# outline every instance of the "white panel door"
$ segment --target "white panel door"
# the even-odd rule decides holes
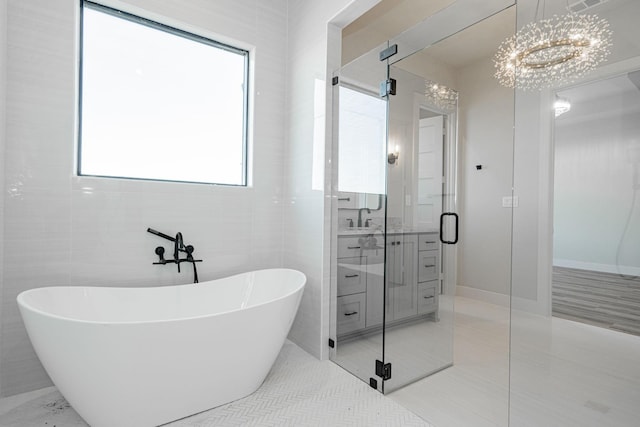
[[[439,224],[439,219],[442,209],[443,155],[443,141],[444,135],[443,116],[420,119],[419,134],[419,142],[417,148],[417,180],[418,184],[417,193],[416,223],[420,227],[438,228]]]

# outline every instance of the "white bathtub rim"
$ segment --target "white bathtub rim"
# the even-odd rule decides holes
[[[39,315],[53,319],[83,324],[100,325],[134,325],[157,324],[177,322],[209,318],[241,311],[254,309],[283,300],[303,290],[306,285],[307,278],[305,274],[298,270],[286,268],[270,268],[266,269],[254,270],[197,283],[192,283],[176,285],[158,286],[166,289],[175,288],[204,285],[208,282],[214,282],[218,280],[222,280],[244,275],[250,273],[257,273],[263,271],[281,270],[294,272],[300,275],[302,279],[297,287],[289,292],[278,296],[272,299],[247,307],[242,307],[224,311],[220,311],[196,316],[185,316],[176,318],[120,321],[114,320],[88,320],[54,314],[34,307],[24,302],[24,298],[30,293],[45,289],[49,290],[75,288],[77,289],[88,288],[98,288],[118,290],[142,290],[155,288],[157,286],[116,287],[104,286],[61,286],[41,287],[29,289],[22,292],[16,297],[19,308],[31,311]]]

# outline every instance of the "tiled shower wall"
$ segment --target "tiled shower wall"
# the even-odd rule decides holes
[[[341,29],[380,0],[290,0],[288,8],[288,56],[287,129],[288,147],[285,165],[285,195],[283,256],[285,265],[305,272],[308,280],[301,306],[289,337],[316,357],[326,358],[328,353],[329,312],[331,191],[331,163],[325,160],[331,157],[330,146],[326,138],[331,135],[330,105],[331,101],[330,90],[326,83],[330,78],[332,71],[340,67]]]
[[[189,282],[190,272],[179,274],[169,266],[153,266],[154,248],[164,242],[144,231],[149,226],[170,234],[180,231],[204,261],[198,268],[201,281],[253,269],[281,266],[297,268],[306,273],[309,280],[290,338],[317,357],[326,356],[326,338],[328,333],[330,182],[324,148],[331,123],[325,119],[328,71],[339,67],[340,29],[379,0],[208,0],[102,0],[103,3],[251,49],[254,55],[252,170],[253,185],[249,188],[78,178],[73,175],[75,146],[75,29],[78,0],[7,0],[7,12],[7,48],[7,131],[5,161],[3,193],[5,211],[0,260],[3,264],[0,301],[0,397],[46,386],[50,384],[28,341],[14,300],[20,291],[34,287],[72,284],[148,286]]]
[[[7,54],[6,129],[6,148],[3,158],[4,244],[1,304],[2,330],[0,337],[0,394],[5,396],[46,386],[50,383],[30,345],[16,305],[17,293],[30,288],[57,285],[102,285],[143,286],[190,282],[193,273],[187,268],[179,275],[174,267],[153,265],[155,247],[167,243],[145,231],[148,226],[172,235],[181,230],[187,243],[195,246],[197,257],[205,261],[198,265],[201,281],[244,271],[282,265],[283,173],[285,150],[285,117],[287,18],[287,0],[219,0],[213,1],[185,0],[136,0],[103,2],[172,25],[176,25],[252,49],[254,53],[254,79],[253,186],[249,188],[86,178],[74,176],[76,84],[76,26],[79,0],[10,0],[1,2],[0,21],[4,18],[5,4],[8,20],[6,42],[0,41]]]
[[[5,167],[4,161],[4,157],[6,133],[5,119],[6,113],[5,103],[6,99],[6,50],[7,6],[6,2],[0,2],[0,167],[3,172]],[[2,295],[3,285],[3,269],[4,259],[3,254],[4,246],[2,242],[4,242],[4,225],[0,224],[0,296]],[[3,192],[0,192],[0,223],[3,222],[4,214],[4,173],[0,171],[0,188]],[[2,319],[2,305],[0,299],[0,319]],[[0,338],[0,355],[2,354],[2,341]],[[2,323],[0,323],[0,337],[2,336]],[[0,380],[0,397],[2,394],[2,384]]]

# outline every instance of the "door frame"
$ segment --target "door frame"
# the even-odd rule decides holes
[[[570,84],[556,86],[541,93],[540,98],[540,134],[539,138],[540,150],[540,168],[538,220],[538,240],[537,293],[538,297],[536,301],[526,300],[513,297],[514,308],[520,309],[549,317],[552,315],[552,279],[553,257],[553,227],[554,205],[554,183],[555,139],[553,122],[554,118],[553,113],[548,107],[554,98],[556,92],[573,87],[616,76],[626,72],[640,69],[640,56],[606,65],[595,70],[588,76]]]
[[[458,165],[457,110],[452,112],[440,109],[429,103],[422,94],[414,94],[413,109],[414,147],[413,148],[414,162],[412,174],[417,178],[417,158],[419,135],[420,109],[428,110],[443,116],[445,135],[443,153],[442,211],[459,212],[457,203],[458,185]],[[441,245],[440,288],[440,294],[446,293],[455,296],[457,279],[457,251],[458,245]],[[414,198],[413,212],[417,205],[417,197]],[[444,278],[447,278],[447,284],[444,283]],[[417,215],[413,214],[415,219]]]

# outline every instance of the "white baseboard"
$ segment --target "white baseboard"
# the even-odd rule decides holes
[[[504,307],[523,312],[545,316],[549,316],[548,307],[538,301],[528,299],[519,297],[512,297],[509,295],[478,289],[466,286],[462,286],[458,285],[456,288],[456,295]]]
[[[554,259],[553,264],[554,266],[577,269],[602,272],[635,276],[640,276],[640,267],[628,266],[619,266],[607,264],[594,263],[563,259]]]
[[[497,305],[505,307],[510,307],[510,296],[508,295],[465,286],[456,285],[456,295],[473,299]]]

